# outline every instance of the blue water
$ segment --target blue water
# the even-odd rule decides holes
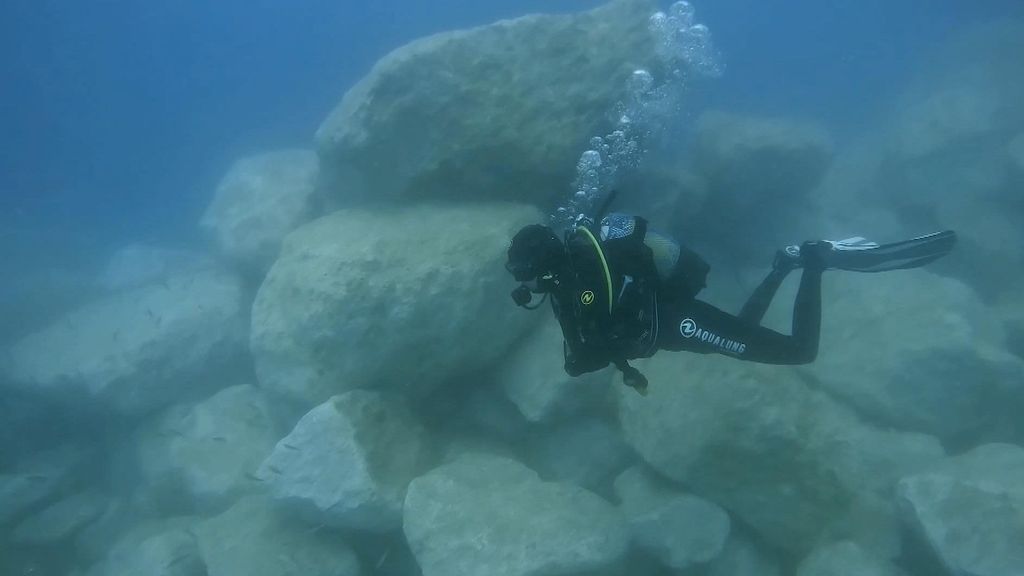
[[[297,3],[256,0],[137,2],[126,0],[80,3],[51,0],[8,0],[0,5],[0,124],[6,128],[0,144],[0,222],[66,234],[90,246],[118,244],[129,238],[179,240],[191,227],[228,164],[243,153],[274,147],[308,145],[314,130],[342,93],[388,50],[422,35],[537,11],[573,11],[598,4],[591,0],[506,0],[499,2],[386,0],[374,2],[307,0]],[[970,21],[1022,12],[1020,1],[840,0],[715,0],[697,4],[701,20],[710,26],[727,64],[726,75],[703,94],[700,104],[756,113],[785,113],[798,110],[832,124],[840,132],[869,118],[930,51],[954,29]]]

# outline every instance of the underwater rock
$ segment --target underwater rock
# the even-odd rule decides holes
[[[77,446],[70,445],[56,449],[38,453],[26,460],[15,464],[10,472],[0,474],[0,526],[16,520],[34,508],[52,498],[69,485],[75,482],[87,463],[91,453]]]
[[[531,456],[529,462],[543,479],[571,483],[604,495],[604,488],[610,487],[613,478],[635,459],[632,449],[625,443],[618,428],[600,419],[588,418],[562,423],[530,440]]]
[[[709,563],[703,573],[707,576],[781,576],[782,572],[777,561],[755,546],[746,536],[742,535],[736,530],[732,530],[729,538],[719,555]]]
[[[873,556],[866,552],[854,542],[844,541],[827,545],[816,550],[801,562],[797,570],[796,576],[904,576],[903,572],[887,561]]]
[[[9,351],[7,363],[0,368],[19,389],[67,404],[76,403],[80,410],[93,410],[138,416],[211,387],[219,387],[218,369],[227,369],[243,350],[245,324],[240,284],[235,277],[216,272],[203,272],[172,278],[163,283],[135,289],[87,305],[14,344]]]
[[[794,242],[793,230],[805,216],[804,207],[812,206],[811,193],[823,178],[832,158],[832,145],[830,137],[821,126],[807,122],[789,119],[745,117],[719,112],[704,113],[698,122],[694,158],[694,170],[707,182],[708,190],[704,211],[714,214],[713,227],[705,232],[723,241],[729,241],[729,235],[720,232],[734,228],[745,230],[743,235],[734,235],[736,246],[727,246],[735,251],[750,250],[751,246],[783,246]],[[775,207],[775,212],[765,213],[767,206]]]
[[[599,405],[607,397],[614,373],[612,369],[589,373],[579,377],[568,377],[563,368],[564,361],[561,329],[553,318],[545,318],[541,329],[531,334],[511,353],[506,361],[499,365],[496,376],[497,382],[526,419],[531,422],[546,422],[566,417]]]
[[[890,492],[897,480],[944,455],[937,439],[925,435],[884,431],[871,427],[822,392],[811,391],[791,368],[757,365],[717,356],[664,355],[636,365],[651,381],[647,398],[626,390],[620,393],[620,415],[626,438],[655,470],[686,486],[693,494],[717,503],[750,526],[770,544],[792,552],[806,553],[818,545],[823,535],[849,538],[890,559],[899,553],[898,521],[894,511],[876,502]]]
[[[469,206],[427,206],[381,211],[343,210],[311,222],[287,236],[280,258],[268,273],[253,305],[251,347],[260,386],[291,397],[310,407],[344,391],[359,388],[397,388],[408,394],[424,395],[447,380],[488,367],[501,357],[539,318],[515,308],[508,295],[513,283],[503,266],[510,239],[521,226],[543,220],[536,209],[507,203]]]
[[[110,504],[110,498],[95,492],[83,492],[62,500],[21,522],[13,531],[12,538],[13,543],[25,545],[42,545],[58,543],[74,536],[76,532],[102,515]]]
[[[266,499],[254,496],[243,498],[225,513],[197,524],[194,531],[209,576],[270,576],[293,575],[355,576],[362,574],[357,558],[351,549],[339,535],[328,531],[312,530],[277,513]]]
[[[508,576],[551,576],[598,573],[618,567],[627,550],[629,535],[621,514],[612,506],[594,494],[569,484],[542,482],[532,470],[512,460],[493,456],[472,455],[442,466],[414,480],[409,487],[404,510],[404,533],[425,576],[475,576],[483,574],[502,574]]]
[[[491,381],[471,381],[470,387],[446,392],[445,396],[452,394],[453,398],[437,398],[443,395],[435,395],[427,413],[428,420],[441,423],[446,430],[465,435],[516,444],[529,434],[530,424],[499,387]],[[447,417],[429,413],[439,409],[447,412]],[[416,407],[421,410],[425,404],[421,404]]]
[[[191,407],[177,406],[172,408],[144,433],[138,448],[138,457],[144,476],[169,508],[180,509],[214,510],[225,508],[241,495],[257,488],[261,483],[253,476],[260,464],[270,453],[280,436],[274,420],[272,403],[264,391],[250,385],[241,385],[224,389],[210,398]]]
[[[1007,157],[1007,143],[1024,128],[1024,63],[1024,21],[1007,20],[965,25],[950,39],[949,46],[929,58],[932,64],[921,67],[917,78],[911,79],[894,112],[878,132],[886,137],[881,147],[885,152],[881,168],[875,172],[873,184],[858,200],[874,203],[898,214],[908,230],[925,232],[934,227],[955,228],[961,237],[961,247],[941,264],[945,273],[958,276],[987,298],[1019,294],[1023,280],[1006,272],[1024,267],[1024,229],[1019,224],[1024,213],[1020,192],[1021,178]]]
[[[142,524],[118,539],[104,559],[88,571],[88,576],[206,576],[207,572],[192,531],[198,521],[196,518],[182,517]]]
[[[919,74],[909,82],[909,88],[903,96],[895,119],[889,123],[894,137],[894,151],[906,157],[934,156],[955,150],[969,154],[971,146],[987,148],[992,136],[1011,130],[1024,130],[1024,113],[1018,104],[1024,99],[1024,63],[1019,56],[1024,50],[1024,21],[1010,19],[977,22],[961,27],[944,48],[930,58],[930,64],[920,68]]]
[[[730,533],[730,520],[725,511],[715,504],[696,497],[679,493],[664,485],[640,466],[635,466],[620,474],[615,481],[615,491],[621,502],[621,507],[628,519],[633,540],[639,547],[658,559],[666,567],[675,570],[683,570],[692,566],[709,562],[721,553]]]
[[[1000,105],[999,96],[987,87],[967,84],[944,87],[915,101],[904,110],[898,121],[893,127],[892,152],[904,160],[926,157],[944,152],[970,141],[982,138],[995,130]]]
[[[138,530],[146,518],[150,517],[149,511],[138,506],[128,498],[111,498],[102,514],[79,531],[75,537],[74,546],[77,558],[87,564],[99,563],[110,555],[112,544],[127,536],[131,532]]]
[[[920,533],[952,575],[992,576],[1024,573],[1024,477],[1024,447],[1007,444],[988,444],[976,448],[962,455],[944,460],[927,469],[900,481],[896,490],[906,522]]]
[[[0,284],[0,327],[0,347],[4,347],[29,334],[40,326],[58,319],[66,313],[96,297],[95,271],[87,268],[82,262],[72,265],[59,266],[39,260],[39,254],[43,254],[48,247],[43,247],[37,242],[23,249],[37,261],[31,262],[6,262],[3,280]],[[4,351],[0,348],[0,365]],[[4,385],[0,373],[0,388]],[[0,251],[0,258],[6,256]]]
[[[222,253],[244,265],[263,272],[272,264],[278,253],[284,236],[313,217],[312,203],[319,169],[316,154],[311,150],[281,150],[247,157],[235,162],[219,184],[214,197],[200,221],[201,227],[213,235]]]
[[[467,30],[439,34],[404,45],[380,60],[366,77],[351,89],[316,132],[324,189],[337,195],[357,194],[377,200],[426,199],[496,199],[535,202],[546,207],[563,198],[573,177],[577,160],[589,138],[614,128],[608,116],[627,95],[627,81],[635,70],[656,61],[648,20],[657,5],[649,0],[616,0],[604,7],[577,15],[534,15]]]
[[[205,253],[176,249],[171,249],[141,244],[133,244],[119,249],[115,252],[97,278],[96,283],[98,287],[108,292],[127,290],[167,282],[177,276],[212,270],[217,266],[217,261]]]
[[[274,498],[283,506],[314,525],[324,525],[379,532],[394,530],[401,526],[403,504],[408,483],[422,471],[427,456],[426,433],[401,401],[376,392],[357,390],[340,395],[315,408],[303,417],[288,436],[279,441],[259,470],[258,476],[268,484]]]
[[[819,355],[815,363],[803,369],[825,390],[849,403],[871,419],[899,429],[923,432],[948,440],[968,440],[1018,417],[1024,402],[1024,362],[1006,351],[1004,331],[994,314],[980,302],[973,291],[958,281],[920,270],[882,274],[846,274],[829,279],[823,313],[824,324]]]

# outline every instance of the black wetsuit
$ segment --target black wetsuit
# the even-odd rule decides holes
[[[569,267],[554,277],[549,286],[554,311],[560,322],[565,340],[565,370],[572,375],[598,370],[612,363],[652,356],[658,349],[704,353],[723,353],[742,360],[773,364],[800,364],[812,362],[817,355],[821,314],[821,270],[804,270],[794,308],[792,335],[785,335],[759,325],[763,316],[789,270],[786,266],[774,268],[754,292],[739,315],[732,315],[694,297],[703,286],[707,268],[692,263],[700,258],[676,244],[672,268],[660,267],[645,238],[649,239],[645,220],[612,214],[597,231],[577,230],[566,237]]]

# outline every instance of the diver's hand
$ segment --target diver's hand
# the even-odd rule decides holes
[[[648,379],[637,369],[624,362],[620,362],[615,365],[622,371],[624,384],[632,388],[642,396],[646,396],[648,389]]]

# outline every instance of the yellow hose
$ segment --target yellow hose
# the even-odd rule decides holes
[[[578,227],[577,230],[585,233],[595,248],[601,262],[606,281],[608,300],[608,309],[610,315],[612,312],[612,284],[610,272],[604,253],[599,243],[590,230],[585,227]]]

